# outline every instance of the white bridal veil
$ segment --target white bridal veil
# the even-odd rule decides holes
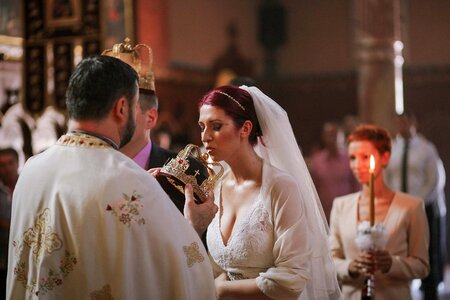
[[[328,247],[328,233],[329,229],[326,220],[318,195],[295,137],[286,111],[274,101],[255,87],[240,86],[240,88],[247,91],[252,97],[263,136],[264,146],[259,143],[254,148],[260,156],[274,166],[288,173],[296,180],[301,198],[305,200],[305,207],[308,227],[308,236],[311,240],[312,249],[311,266],[310,264],[311,279],[307,284],[300,299],[340,299],[341,295],[338,284],[334,264]]]

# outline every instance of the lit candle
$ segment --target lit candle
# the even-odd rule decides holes
[[[375,160],[373,155],[371,155],[370,158],[370,166],[369,171],[370,175],[369,186],[369,207],[370,225],[373,226],[375,222],[375,203],[374,184],[374,180]]]

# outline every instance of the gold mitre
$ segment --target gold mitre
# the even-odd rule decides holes
[[[219,163],[211,161],[210,162],[208,153],[202,153],[199,147],[189,143],[185,148],[178,153],[176,158],[173,158],[166,163],[161,169],[156,178],[163,188],[177,205],[178,199],[184,200],[184,186],[187,184],[192,184],[194,195],[196,203],[201,203],[205,201],[208,193],[212,191],[217,180],[223,175],[224,171],[223,166]],[[201,173],[197,166],[193,166],[192,157],[208,170],[208,177]],[[212,167],[218,167],[219,171],[216,172]]]
[[[148,46],[144,44],[139,44],[134,47],[130,44],[130,38],[125,38],[123,43],[118,44],[114,44],[112,49],[107,49],[102,52],[102,55],[111,56],[119,59],[127,63],[135,69],[139,76],[139,88],[141,89],[155,91],[155,80],[154,73],[152,69],[153,65],[153,53],[152,49]],[[148,62],[143,62],[142,57],[144,53],[148,53]]]

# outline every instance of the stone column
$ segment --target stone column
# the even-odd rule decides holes
[[[384,127],[390,130],[394,129],[394,119],[396,110],[395,97],[395,68],[402,65],[401,49],[399,50],[401,43],[395,42],[400,40],[400,0],[354,0],[354,6],[356,49],[358,85],[358,104],[359,116],[363,122],[371,122]]]

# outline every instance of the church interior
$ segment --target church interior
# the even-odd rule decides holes
[[[13,146],[23,150],[24,159],[43,150],[65,131],[65,92],[71,72],[83,57],[98,55],[129,37],[133,45],[146,44],[152,48],[156,90],[160,103],[158,124],[151,137],[156,139],[157,132],[170,131],[173,150],[188,143],[200,144],[197,102],[206,92],[235,78],[248,78],[280,104],[288,112],[298,143],[306,157],[319,147],[322,124],[328,121],[339,122],[343,127],[352,121],[376,123],[390,130],[395,135],[395,115],[406,110],[416,114],[420,132],[436,146],[445,168],[450,174],[450,1],[446,0],[345,0],[341,1],[275,0],[190,0],[2,0],[0,6],[0,132],[9,124],[8,110],[17,103],[28,116],[21,119],[22,133],[13,137],[2,136],[0,147]],[[44,115],[53,121],[55,136],[40,136],[34,131]],[[450,201],[450,180],[447,174],[445,198]]]

